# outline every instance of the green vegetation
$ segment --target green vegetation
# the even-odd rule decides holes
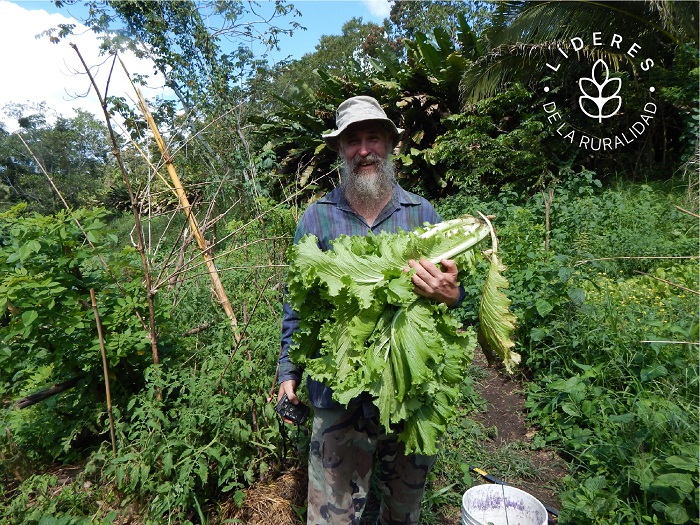
[[[461,374],[471,360],[476,344],[476,332],[470,327],[466,330],[449,314],[446,306],[416,295],[406,265],[408,260],[425,257],[436,264],[450,258],[461,265],[461,277],[474,270],[475,246],[491,233],[486,220],[465,216],[412,231],[363,236],[340,236],[332,242],[333,250],[321,251],[315,235],[307,235],[289,249],[288,300],[301,320],[290,353],[292,361],[305,369],[310,376],[332,388],[337,401],[345,405],[363,393],[370,393],[379,412],[380,423],[386,427],[402,425],[398,436],[411,453],[436,455],[437,441],[454,415]],[[480,328],[491,349],[497,352],[509,371],[518,361],[518,356],[510,351],[514,317],[508,310],[508,299],[500,289],[508,285],[500,273],[494,245],[490,255],[492,259],[480,301]]]
[[[109,99],[110,109],[124,116],[128,133],[117,138],[125,170],[115,165],[106,128],[85,113],[47,123],[47,109],[13,105],[21,129],[11,134],[0,128],[0,522],[12,524],[147,523],[221,523],[245,500],[248,489],[304,462],[308,427],[288,432],[274,414],[272,401],[288,250],[296,222],[307,203],[334,185],[335,158],[319,137],[333,126],[335,106],[348,95],[374,94],[406,133],[396,153],[403,186],[431,198],[445,220],[479,212],[493,217],[509,287],[504,290],[517,319],[514,351],[523,356],[518,371],[527,387],[527,410],[534,438],[496,451],[487,448],[492,430],[472,421],[484,404],[474,390],[483,372],[473,365],[461,373],[457,418],[448,425],[426,498],[424,524],[454,523],[463,491],[473,482],[467,465],[477,463],[505,479],[537,476],[527,454],[554,450],[565,463],[568,475],[556,485],[563,524],[698,524],[698,164],[698,15],[682,2],[502,2],[494,6],[476,3],[457,13],[453,2],[434,2],[426,11],[411,2],[397,2],[383,28],[353,20],[340,37],[330,38],[311,56],[272,68],[250,54],[244,3],[215,2],[226,28],[209,28],[203,3],[91,2],[90,27],[107,37],[104,48],[129,48],[152,56],[180,101],[151,103],[235,316],[225,314],[189,223],[170,188],[160,154],[143,132],[146,120],[123,99]],[[544,97],[534,62],[558,52],[542,43],[587,32],[591,21],[622,30],[654,59],[657,113],[646,137],[620,152],[586,152],[555,137],[541,106],[551,99],[560,104],[572,94],[563,88]],[[486,260],[465,283],[468,298],[451,316],[466,327],[477,326]],[[619,74],[631,88],[627,95],[635,105],[651,95],[632,65],[618,58]],[[297,29],[294,20],[256,35],[272,46],[280,32]],[[275,3],[277,23],[297,12],[293,5]],[[222,37],[238,43],[235,54],[220,51]],[[143,244],[134,228],[134,213],[141,215]],[[349,50],[367,60],[343,61]]]
[[[490,211],[506,218],[500,232],[509,268],[510,291],[519,324],[520,350],[532,375],[528,397],[529,417],[539,430],[534,443],[557,448],[570,462],[572,473],[566,481],[562,496],[562,519],[569,523],[640,523],[687,523],[697,519],[696,481],[691,481],[697,468],[698,316],[698,284],[697,259],[653,259],[661,255],[654,241],[666,246],[664,254],[695,254],[697,243],[697,220],[675,209],[672,194],[644,185],[635,188],[599,190],[582,177],[580,184],[558,190],[552,204],[552,240],[548,251],[537,245],[521,243],[541,227],[542,201],[523,207],[506,204],[507,212],[499,212],[502,202]],[[620,253],[631,254],[628,258],[616,258]],[[666,242],[675,239],[673,248]]]

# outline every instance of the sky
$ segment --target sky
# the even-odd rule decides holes
[[[74,116],[74,108],[84,109],[102,118],[97,96],[90,89],[90,82],[81,65],[78,56],[69,44],[74,43],[93,72],[101,91],[106,86],[111,63],[99,56],[99,42],[95,35],[76,20],[83,10],[82,2],[59,9],[52,2],[43,0],[0,0],[0,69],[3,73],[0,83],[0,122],[9,133],[17,129],[17,122],[7,115],[4,109],[8,103],[36,105],[43,102],[50,111],[68,118]],[[292,19],[306,27],[306,31],[295,31],[292,37],[282,38],[279,59],[289,56],[296,58],[313,51],[322,35],[340,35],[343,24],[354,17],[361,17],[363,21],[379,23],[389,15],[390,3],[386,0],[294,0],[294,4],[303,16]],[[109,95],[133,98],[133,91],[125,74],[118,66],[109,81]],[[43,31],[68,23],[77,24],[73,36],[55,45],[45,36],[38,37]],[[130,73],[150,75],[153,70],[150,64],[126,54],[122,59]],[[153,77],[148,90],[142,90],[145,97],[170,96],[157,77]]]

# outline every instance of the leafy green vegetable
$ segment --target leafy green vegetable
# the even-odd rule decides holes
[[[516,318],[509,310],[511,300],[500,290],[508,287],[509,283],[501,273],[504,269],[497,255],[498,241],[487,217],[483,218],[489,225],[492,241],[492,249],[484,252],[490,263],[486,282],[484,286],[479,312],[479,317],[481,324],[481,333],[480,344],[487,347],[486,351],[495,351],[501,358],[508,373],[512,373],[515,365],[519,364],[521,358],[519,354],[510,351],[514,344],[511,338],[515,327]]]
[[[474,247],[492,231],[488,221],[467,216],[412,231],[363,236],[341,236],[334,240],[330,251],[319,250],[315,236],[307,235],[289,249],[288,300],[300,317],[299,329],[295,334],[289,357],[314,378],[332,388],[336,400],[344,405],[363,393],[368,393],[379,410],[381,425],[397,431],[408,452],[435,454],[437,440],[455,412],[459,383],[476,347],[476,336],[471,328],[464,329],[449,315],[447,306],[419,296],[414,292],[406,261],[424,257],[436,262],[450,258],[456,261],[461,272],[475,271]],[[492,264],[482,301],[494,303],[483,310],[482,329],[499,353],[510,348],[509,336],[513,326],[507,300],[499,288],[508,286],[492,256]],[[509,352],[507,368],[511,369],[513,353]]]

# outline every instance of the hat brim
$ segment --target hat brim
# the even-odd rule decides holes
[[[334,151],[338,151],[338,141],[343,132],[352,124],[355,124],[359,122],[377,122],[382,124],[393,136],[393,142],[392,149],[397,145],[405,129],[397,128],[393,121],[389,119],[367,119],[365,120],[361,120],[350,122],[341,128],[327,134],[322,135],[322,137],[329,148]]]

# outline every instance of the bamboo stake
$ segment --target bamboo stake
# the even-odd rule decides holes
[[[657,259],[667,259],[671,260],[686,259],[696,259],[700,258],[700,256],[619,256],[617,257],[609,257],[597,258],[585,260],[578,261],[572,266],[576,267],[588,263],[611,260],[634,260]]]
[[[700,215],[684,209],[676,205],[674,207],[678,210],[691,216],[696,218],[700,219]]]
[[[110,425],[110,433],[113,453],[115,457],[117,453],[115,431],[111,400],[111,394],[108,371],[108,367],[100,318],[97,306],[95,292],[93,288],[90,289],[91,302],[95,317],[102,358],[103,370],[105,381],[106,398],[107,408]]]
[[[673,287],[675,287],[692,294],[700,295],[700,291],[696,291],[683,286],[673,282],[647,273],[642,271],[635,270],[635,272],[640,274],[665,283]]]
[[[71,42],[70,46],[74,49],[80,60],[100,103],[113,147],[112,152],[117,162],[128,192],[138,238],[137,250],[140,256],[144,275],[149,314],[149,330],[153,361],[155,365],[159,365],[159,356],[155,320],[155,309],[153,297],[156,291],[152,286],[152,279],[148,261],[145,254],[145,247],[137,200],[131,186],[130,179],[121,155],[119,145],[113,129],[111,116],[108,110],[106,95],[108,87],[107,87],[104,98],[90,70],[76,45]],[[161,399],[161,392],[156,388],[157,398]]]
[[[139,90],[134,86],[138,100],[138,104],[148,123],[161,153],[169,175],[173,184],[173,188],[186,215],[198,246],[202,253],[212,284],[215,295],[229,319],[234,331],[234,336],[237,342],[241,341],[241,335],[236,329],[238,325],[237,319],[222,284],[210,250],[202,233],[187,196],[175,169],[172,158],[153,118]]]
[[[551,228],[550,223],[551,211],[551,207],[553,200],[554,193],[553,188],[550,187],[546,195],[545,194],[544,190],[542,191],[543,199],[545,207],[545,251],[549,251],[550,243]]]

